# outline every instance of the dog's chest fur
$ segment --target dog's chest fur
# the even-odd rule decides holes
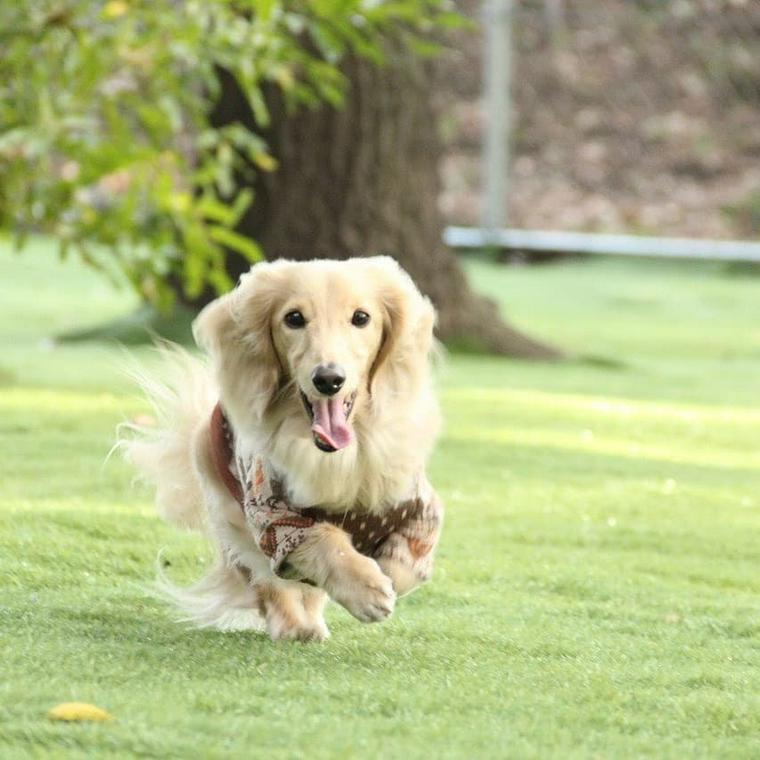
[[[423,472],[430,446],[422,445],[416,435],[407,439],[397,433],[401,426],[388,419],[380,419],[370,427],[365,420],[356,420],[356,443],[344,450],[327,455],[317,449],[309,438],[294,433],[299,420],[285,420],[274,435],[270,436],[264,447],[265,454],[282,479],[290,503],[303,507],[318,504],[327,511],[340,512],[351,510],[382,514],[414,493],[415,482]],[[435,429],[436,423],[425,419],[437,412],[422,407],[417,419],[411,421],[412,425],[428,425]]]

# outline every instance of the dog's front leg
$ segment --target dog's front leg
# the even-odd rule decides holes
[[[374,555],[383,572],[391,578],[397,595],[401,597],[431,578],[433,567],[433,554],[441,533],[443,517],[443,509],[440,499],[426,482],[419,503],[421,508],[383,542]]]
[[[288,562],[301,576],[309,579],[325,590],[336,601],[362,622],[378,622],[392,615],[395,603],[395,593],[391,579],[384,574],[376,561],[355,551],[347,532],[329,523],[320,523],[310,530],[310,535],[288,557]]]
[[[394,533],[385,541],[376,554],[376,559],[381,569],[392,581],[395,592],[400,598],[431,578],[433,564],[432,555],[426,544],[424,556],[416,555],[410,546],[407,538],[399,533]]]

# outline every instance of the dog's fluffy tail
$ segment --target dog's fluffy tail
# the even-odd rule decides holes
[[[187,529],[201,529],[204,521],[203,496],[199,479],[193,464],[192,446],[199,428],[207,422],[218,399],[218,393],[207,366],[183,349],[173,344],[165,343],[157,347],[162,360],[161,380],[157,380],[142,369],[129,371],[152,406],[155,418],[139,419],[121,424],[117,432],[117,447],[136,468],[140,477],[154,486],[156,490],[155,500],[158,512],[168,522]]]
[[[213,628],[223,631],[264,630],[264,621],[258,611],[258,598],[255,589],[245,580],[243,576],[220,557],[215,564],[200,581],[187,588],[175,586],[158,567],[157,591],[162,598],[171,602],[179,612],[179,622],[184,622],[200,628]]]
[[[218,400],[218,390],[206,365],[179,346],[163,342],[157,348],[161,359],[160,380],[141,368],[130,368],[129,372],[152,406],[153,416],[122,423],[118,429],[116,446],[135,467],[140,478],[155,486],[157,510],[166,521],[182,528],[203,530],[205,522],[204,495],[193,461],[193,447],[199,432],[204,429]],[[222,630],[263,630],[264,623],[257,610],[257,593],[239,571],[219,555],[214,565],[199,582],[187,588],[175,586],[158,567],[156,591],[177,608],[180,620],[201,627],[212,627]]]

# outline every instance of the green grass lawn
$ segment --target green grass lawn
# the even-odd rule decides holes
[[[328,611],[333,637],[323,645],[274,644],[259,636],[190,630],[173,622],[170,612],[146,592],[161,547],[177,580],[197,578],[210,557],[199,539],[167,529],[154,515],[149,492],[132,488],[129,468],[115,458],[103,465],[117,421],[143,409],[119,369],[124,353],[115,345],[82,344],[53,347],[49,335],[113,318],[134,308],[133,298],[73,263],[59,264],[48,244],[37,242],[22,258],[2,249],[0,256],[0,757],[386,757],[758,757],[760,741],[760,280],[711,265],[596,260],[522,269],[470,264],[475,285],[499,299],[513,322],[590,359],[544,366],[473,356],[450,356],[440,380],[447,425],[430,470],[448,506],[434,582],[400,603],[391,622],[364,627],[335,606]],[[115,716],[107,724],[60,724],[45,719],[46,710],[61,701],[95,702]]]

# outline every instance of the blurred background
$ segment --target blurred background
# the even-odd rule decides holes
[[[453,251],[490,254],[493,261],[535,262],[576,253],[628,254],[751,263],[760,262],[760,137],[759,102],[760,4],[746,0],[623,1],[563,0],[403,0],[399,2],[215,2],[161,3],[30,0],[0,9],[4,54],[0,61],[0,224],[21,247],[30,234],[48,234],[63,256],[71,254],[137,293],[145,307],[136,321],[108,326],[107,336],[127,340],[137,325],[176,337],[171,321],[187,323],[198,308],[229,288],[253,262],[281,256],[298,259],[389,253],[397,257],[439,307],[439,335],[452,346],[533,358],[558,358],[569,351],[509,326],[505,312],[472,290]]]
[[[616,0],[526,0],[511,2],[465,3],[466,14],[481,24],[477,33],[467,34],[451,59],[442,90],[447,100],[443,125],[447,148],[442,170],[444,184],[441,203],[449,225],[480,226],[484,221],[487,180],[483,157],[489,124],[509,135],[509,152],[503,158],[505,212],[502,219],[517,228],[633,233],[703,238],[756,238],[760,229],[760,4],[746,0],[676,0],[672,2]],[[486,92],[483,71],[506,69],[507,96],[501,100]],[[507,51],[499,57],[488,50],[493,41]]]

